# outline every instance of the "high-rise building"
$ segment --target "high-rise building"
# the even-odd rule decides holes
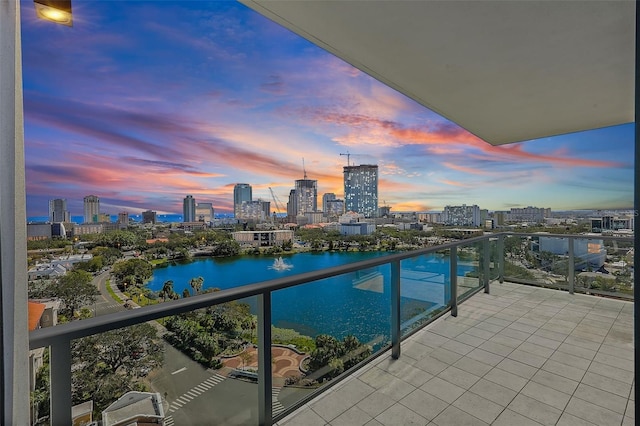
[[[446,225],[459,226],[472,226],[477,227],[482,224],[480,209],[477,205],[468,206],[464,204],[461,206],[445,206],[442,216],[443,223]]]
[[[306,213],[317,212],[317,180],[306,179],[306,174],[304,179],[296,180],[295,183],[296,210],[294,215],[303,215]]]
[[[322,199],[322,211],[326,213],[327,213],[328,209],[328,207],[327,203],[332,200],[334,200],[336,199],[336,195],[333,193],[324,193]]]
[[[99,197],[92,195],[84,197],[84,223],[98,223],[99,219],[100,208],[100,204]]]
[[[331,199],[327,201],[324,205],[324,213],[326,217],[330,218],[335,219],[344,213],[344,200],[335,198],[337,199]]]
[[[344,182],[345,212],[350,211],[363,214],[367,218],[372,218],[377,216],[378,210],[378,165],[360,165],[358,166],[344,166]]]
[[[261,200],[256,200],[252,201],[244,201],[240,207],[240,213],[238,217],[244,219],[256,221],[263,221],[267,219],[270,215],[270,202],[266,202]]]
[[[506,220],[509,222],[519,222],[540,223],[544,223],[545,218],[551,217],[551,208],[539,208],[530,206],[525,208],[511,208],[511,211],[507,215]]]
[[[129,216],[128,212],[119,212],[118,215],[117,223],[122,224],[128,225],[129,221]]]
[[[195,200],[192,195],[187,195],[183,201],[183,222],[196,222],[196,204]]]
[[[148,223],[155,224],[157,221],[157,213],[154,211],[148,210],[143,212],[142,213],[142,222],[144,223]]]
[[[70,213],[67,209],[66,199],[54,199],[49,201],[49,220],[51,223],[70,222]]]
[[[214,215],[214,211],[212,203],[197,203],[195,211],[195,221],[203,222],[208,223],[213,221]]]
[[[252,201],[252,189],[251,185],[244,183],[237,183],[234,188],[234,216],[237,218],[241,218],[242,203]]]
[[[296,189],[291,189],[289,195],[289,199],[287,205],[287,216],[291,219],[295,219],[298,210],[297,205]]]

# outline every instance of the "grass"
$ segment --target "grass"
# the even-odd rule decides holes
[[[115,293],[112,288],[110,284],[110,280],[107,280],[106,283],[106,287],[109,294],[115,301],[119,303],[123,303],[123,302]]]

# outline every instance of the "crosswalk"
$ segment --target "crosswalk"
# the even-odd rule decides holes
[[[194,387],[170,403],[168,411],[164,421],[164,426],[172,426],[175,424],[175,420],[172,414],[183,407],[194,399],[223,381],[227,378],[216,373],[204,381]],[[274,417],[286,409],[281,402],[277,399],[282,388],[280,387],[272,387],[272,413]]]
[[[181,408],[203,393],[209,390],[226,379],[226,377],[216,373],[180,396],[170,403],[168,413],[170,414]]]
[[[273,387],[272,390],[272,412],[273,416],[277,415],[281,412],[285,410],[285,408],[282,404],[278,399],[279,393],[282,388],[278,387]]]

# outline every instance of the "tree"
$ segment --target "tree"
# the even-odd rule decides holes
[[[73,319],[75,313],[79,308],[94,303],[99,292],[98,289],[92,282],[92,275],[86,271],[80,270],[74,270],[68,272],[53,283],[48,289],[48,297],[57,297],[61,299],[64,305],[60,313],[69,319]]]
[[[212,251],[213,256],[234,256],[239,254],[240,250],[240,245],[236,241],[232,240],[225,240],[220,242],[216,245]]]
[[[73,364],[72,389],[72,395],[73,405],[92,399],[97,411],[101,411],[115,399],[130,390],[142,390],[136,379],[145,375],[150,370],[161,366],[164,359],[163,345],[158,341],[156,328],[146,323],[142,323],[131,327],[118,329],[72,341],[72,360]]]
[[[173,288],[174,281],[173,283],[172,279],[164,282],[162,289],[160,292],[160,295],[163,299],[165,302],[167,298],[172,299],[173,299],[173,295],[175,292]]]
[[[194,291],[194,295],[199,294],[203,286],[204,280],[204,278],[200,276],[193,278],[190,281],[190,285]]]
[[[153,267],[150,263],[143,259],[135,258],[116,263],[113,267],[112,271],[112,275],[116,277],[121,283],[127,277],[131,276],[134,277],[134,281],[128,284],[141,285],[153,275]]]
[[[252,362],[254,357],[253,354],[246,350],[239,354],[239,356],[243,363],[243,368],[247,366],[246,365]]]

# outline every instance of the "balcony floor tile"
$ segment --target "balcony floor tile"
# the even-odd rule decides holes
[[[338,385],[278,423],[279,426],[313,425],[432,425],[436,426],[465,425],[558,425],[635,425],[634,382],[633,303],[606,299],[508,283],[493,283],[491,294],[478,293],[459,306],[458,317],[443,316],[402,343],[400,360],[393,360],[389,354],[384,354]]]

